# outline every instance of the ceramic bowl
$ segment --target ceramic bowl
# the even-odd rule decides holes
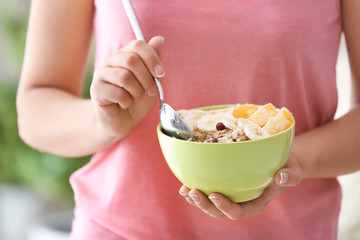
[[[266,187],[273,181],[273,177],[276,172],[285,165],[290,152],[294,136],[295,122],[288,129],[275,135],[261,139],[230,143],[203,143],[180,140],[166,135],[162,132],[161,123],[157,127],[157,132],[160,145],[166,161],[171,170],[178,179],[186,186],[191,189],[195,188],[208,195],[213,192],[217,192],[224,195],[233,202],[242,202],[254,199],[261,195]],[[205,110],[210,110],[223,108],[231,105],[221,105],[219,106],[211,106],[199,108]]]

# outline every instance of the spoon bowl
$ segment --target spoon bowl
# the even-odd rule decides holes
[[[163,102],[164,96],[162,86],[159,80],[154,77],[155,82],[159,92],[159,109],[160,121],[163,128],[166,134],[175,138],[185,140],[192,140],[194,139],[189,129],[174,109],[167,104]],[[144,37],[137,19],[135,12],[133,8],[130,0],[122,0],[127,15],[133,30],[137,39],[145,41]]]
[[[168,104],[164,103],[160,100],[159,109],[160,116],[160,120],[162,127],[166,133],[168,135],[174,137],[178,139],[189,140],[194,140],[194,139],[190,131],[186,125],[180,117],[173,108],[171,108]]]

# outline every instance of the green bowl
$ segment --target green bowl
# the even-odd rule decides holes
[[[180,140],[166,135],[161,130],[161,123],[157,127],[157,132],[160,145],[164,156],[169,167],[176,177],[186,186],[191,189],[195,188],[207,195],[213,192],[221,193],[233,202],[242,202],[254,199],[261,195],[266,187],[273,181],[273,177],[276,172],[285,165],[290,152],[294,136],[295,122],[288,129],[275,135],[266,138],[241,142],[227,143],[203,143]],[[209,110],[224,108],[232,105],[219,105],[200,108],[198,109]]]

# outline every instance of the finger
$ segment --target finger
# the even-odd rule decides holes
[[[276,173],[274,177],[275,181],[278,185],[286,187],[290,187],[298,185],[302,180],[302,171],[297,161],[290,159],[289,160],[285,167],[281,169]]]
[[[144,91],[148,91],[151,87],[155,85],[154,79],[153,78],[150,72],[144,63],[141,59],[137,54],[133,52],[120,51],[117,53],[109,56],[105,59],[105,63],[104,64],[109,67],[116,68],[121,68],[126,69],[132,73],[141,85],[143,87]]]
[[[93,75],[101,81],[110,83],[114,85],[122,88],[128,92],[132,97],[134,100],[138,100],[143,96],[144,92],[144,90],[140,84],[132,73],[126,69],[120,68],[111,68],[107,67],[99,70]]]
[[[237,220],[245,217],[244,209],[239,205],[230,201],[224,196],[218,193],[210,193],[209,198],[217,209],[230,219],[235,220]]]
[[[284,187],[279,187],[276,183],[272,183],[270,186],[265,189],[262,195],[255,199],[245,202],[240,203],[236,203],[232,202],[222,195],[218,193],[214,193],[210,194],[209,198],[220,211],[229,218],[233,220],[236,220],[259,214],[263,211],[270,201],[274,199],[280,195],[285,189]]]
[[[156,37],[151,38],[148,44],[155,50],[161,61],[162,57],[162,48],[164,41],[164,37],[160,36],[156,36]]]
[[[218,218],[222,218],[226,216],[210,201],[208,197],[198,190],[194,189],[191,189],[188,195],[192,198],[196,205],[198,207],[204,212],[213,217]]]
[[[276,174],[274,178],[275,178],[275,182],[279,185],[285,187],[290,187],[298,185],[301,182],[302,178],[301,176],[294,171],[293,170],[284,168],[285,169],[282,169],[277,173]]]
[[[151,72],[152,76],[160,78],[164,76],[165,72],[161,63],[161,61],[160,57],[154,48],[153,48],[148,44],[143,41],[139,40],[134,40],[136,41],[133,41],[124,48],[124,50],[135,53],[138,55],[147,67],[150,72]],[[161,47],[157,46],[161,43],[162,45],[162,41],[159,41],[160,38],[156,38],[156,39],[151,41],[152,46],[154,43],[157,49]]]
[[[188,194],[189,194],[190,189],[188,188],[184,185],[183,184],[179,191],[179,194],[186,199],[187,202],[193,205],[197,205],[195,203],[192,199]]]
[[[118,103],[121,108],[126,109],[133,105],[133,99],[129,93],[124,89],[115,85],[106,82],[98,81],[93,84],[92,83],[90,90],[92,100],[93,99],[94,103],[98,105],[99,106],[104,106],[116,103],[117,105]]]

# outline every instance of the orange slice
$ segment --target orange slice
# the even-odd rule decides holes
[[[256,112],[251,115],[248,119],[253,122],[257,124],[262,127],[263,126],[266,124],[270,117],[272,117],[276,115],[277,113],[276,108],[270,103],[267,104],[259,107],[256,111]]]
[[[294,119],[291,113],[287,108],[284,107],[280,109],[276,116],[269,118],[268,122],[264,125],[263,129],[269,133],[271,135],[273,135],[285,130],[291,126],[294,121]]]
[[[242,105],[238,107],[233,110],[233,116],[236,118],[243,118],[247,119],[248,118],[253,114],[254,114],[259,107],[259,106],[251,104],[245,104],[247,105]]]

